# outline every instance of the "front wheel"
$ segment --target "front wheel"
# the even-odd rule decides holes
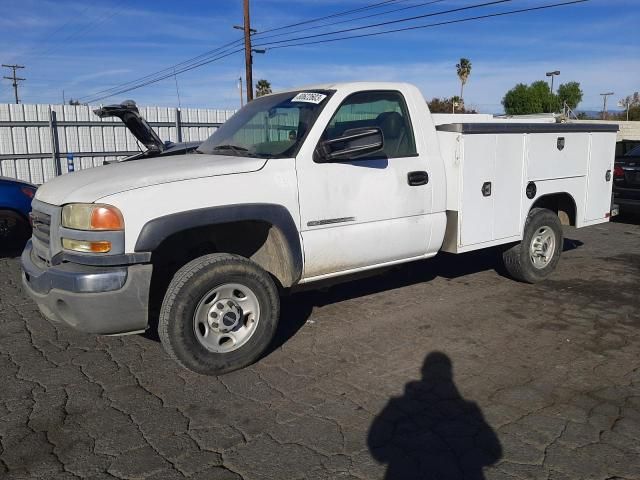
[[[511,276],[517,280],[529,283],[536,283],[542,281],[554,271],[559,261],[563,245],[563,230],[557,215],[552,211],[540,208],[531,210],[525,223],[522,241],[507,250],[503,254],[503,260],[505,267]]]
[[[158,332],[165,351],[183,367],[200,374],[216,375],[242,368],[256,361],[269,345],[275,333],[279,316],[279,298],[277,288],[268,273],[247,258],[228,254],[210,254],[198,258],[185,265],[175,275],[166,292],[160,313]]]

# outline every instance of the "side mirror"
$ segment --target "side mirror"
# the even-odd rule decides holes
[[[376,152],[383,148],[384,142],[382,130],[378,127],[367,127],[348,130],[344,132],[342,136],[334,139],[324,141],[319,145],[318,152],[321,162],[335,162],[351,160],[356,160],[362,156]]]

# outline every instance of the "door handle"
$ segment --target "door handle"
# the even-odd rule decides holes
[[[425,171],[414,171],[408,173],[407,178],[408,184],[411,186],[415,186],[426,185],[429,180],[428,173]]]

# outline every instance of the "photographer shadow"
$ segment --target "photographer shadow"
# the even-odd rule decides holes
[[[462,397],[454,382],[451,361],[445,353],[433,352],[426,356],[423,366],[421,379],[407,383],[403,395],[390,400],[371,425],[368,437],[368,446],[372,455],[378,462],[387,464],[385,480],[426,479],[451,479],[484,480],[483,469],[497,462],[502,457],[502,448],[497,435],[485,420],[477,404]]]

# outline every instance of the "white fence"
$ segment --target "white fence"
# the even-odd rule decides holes
[[[121,158],[138,152],[143,149],[118,118],[101,119],[93,113],[94,106],[7,104],[0,104],[0,176],[12,177],[38,184],[42,184],[56,175],[101,165],[106,160]],[[174,142],[204,140],[233,114],[234,110],[198,109],[181,109],[162,107],[139,107],[141,115],[147,120],[162,139]]]

